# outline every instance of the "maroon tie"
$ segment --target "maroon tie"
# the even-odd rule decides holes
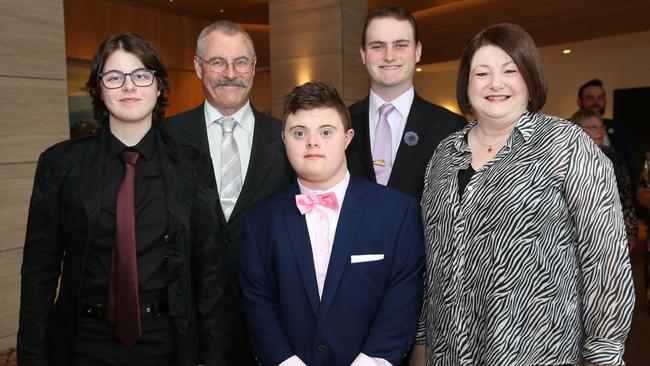
[[[116,337],[120,342],[128,347],[135,345],[141,335],[138,293],[137,259],[136,248],[135,211],[135,168],[140,153],[133,151],[122,151],[121,157],[125,165],[125,172],[117,194],[116,210],[115,245],[113,252],[111,268],[109,275],[107,320],[115,329]]]

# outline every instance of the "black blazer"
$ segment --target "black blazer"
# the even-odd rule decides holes
[[[404,137],[401,140],[390,177],[387,185],[419,199],[421,198],[424,182],[425,169],[439,142],[452,133],[462,128],[467,122],[465,118],[437,105],[427,102],[416,94],[413,101],[404,130],[404,134],[414,132],[417,136],[417,143],[413,144],[413,139],[409,139],[410,145],[406,143]],[[346,152],[349,172],[354,175],[375,182],[376,178],[373,166],[369,133],[369,96],[365,99],[352,105],[349,109],[352,121],[352,127],[355,131],[355,135]],[[408,136],[413,137],[413,133]]]
[[[242,232],[241,218],[244,211],[270,196],[294,180],[294,174],[288,162],[281,137],[281,124],[279,120],[259,113],[253,108],[255,121],[250,160],[246,176],[243,181],[242,190],[228,222],[225,221],[217,191],[212,198],[213,204],[219,216],[217,222],[219,245],[224,245],[226,252],[225,262],[229,272],[225,297],[226,308],[228,313],[228,323],[220,326],[228,328],[228,351],[230,359],[227,365],[235,365],[239,360],[250,358],[252,354],[242,308],[240,291],[235,272],[238,258]],[[167,131],[180,142],[191,144],[209,155],[209,145],[203,103],[195,108],[169,118],[165,126]]]
[[[61,142],[47,149],[39,158],[30,205],[22,269],[20,317],[18,336],[18,363],[24,366],[31,365],[68,366],[73,364],[80,311],[83,300],[80,295],[85,269],[85,264],[101,207],[102,182],[107,146],[108,129],[104,129],[99,135]],[[216,242],[216,232],[213,225],[216,215],[208,199],[215,190],[214,176],[210,175],[210,159],[195,148],[179,146],[159,128],[154,126],[166,197],[168,227],[164,239],[167,245],[169,315],[174,326],[178,365],[194,366],[198,363],[218,364],[220,355],[219,347],[225,337],[214,324],[220,321],[219,306],[225,284],[223,279],[225,268],[218,260],[223,249]],[[61,282],[58,297],[56,291],[59,278]]]

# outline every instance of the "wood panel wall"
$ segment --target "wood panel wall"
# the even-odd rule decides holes
[[[100,0],[64,0],[66,53],[68,59],[90,60],[103,39],[112,34],[127,31],[136,32],[151,42],[161,55],[172,84],[172,89],[169,95],[171,104],[166,111],[168,116],[192,108],[202,102],[204,98],[200,82],[196,76],[192,61],[195,54],[196,40],[201,30],[212,22],[208,20],[169,12],[157,8],[122,1]],[[258,83],[258,79],[268,76],[268,25],[240,24],[250,35],[255,45],[258,58],[258,67],[251,97],[252,101],[259,110],[270,110],[270,85],[264,82]],[[87,76],[76,74],[80,80]]]
[[[20,272],[28,205],[36,162],[40,153],[49,146],[68,137],[68,123],[64,31],[63,0],[0,0],[0,231],[4,239],[0,242],[0,334],[0,353],[15,346],[18,323]]]

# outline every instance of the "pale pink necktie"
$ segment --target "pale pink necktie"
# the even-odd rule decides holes
[[[391,103],[386,103],[379,108],[379,120],[375,131],[374,144],[372,154],[373,164],[377,183],[384,185],[386,185],[389,179],[392,169],[393,162],[392,155],[392,140],[391,127],[388,120],[388,116],[396,109]]]
[[[338,209],[338,201],[336,195],[332,192],[328,192],[326,193],[317,195],[301,194],[296,195],[296,204],[299,210],[303,215],[309,212],[318,205],[331,209]]]

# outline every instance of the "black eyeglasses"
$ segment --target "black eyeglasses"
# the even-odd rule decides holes
[[[241,57],[234,60],[235,61],[229,62],[222,58],[217,57],[206,60],[198,56],[194,56],[200,61],[208,64],[210,70],[215,73],[221,73],[227,70],[228,66],[232,64],[235,70],[239,73],[245,74],[246,73],[250,73],[253,69],[256,59],[251,60],[245,57]]]
[[[152,85],[155,79],[155,70],[152,70],[141,68],[128,73],[116,70],[112,70],[99,74],[101,81],[105,88],[110,89],[116,89],[121,88],[124,84],[128,75],[131,79],[133,84],[139,87],[146,87]]]

